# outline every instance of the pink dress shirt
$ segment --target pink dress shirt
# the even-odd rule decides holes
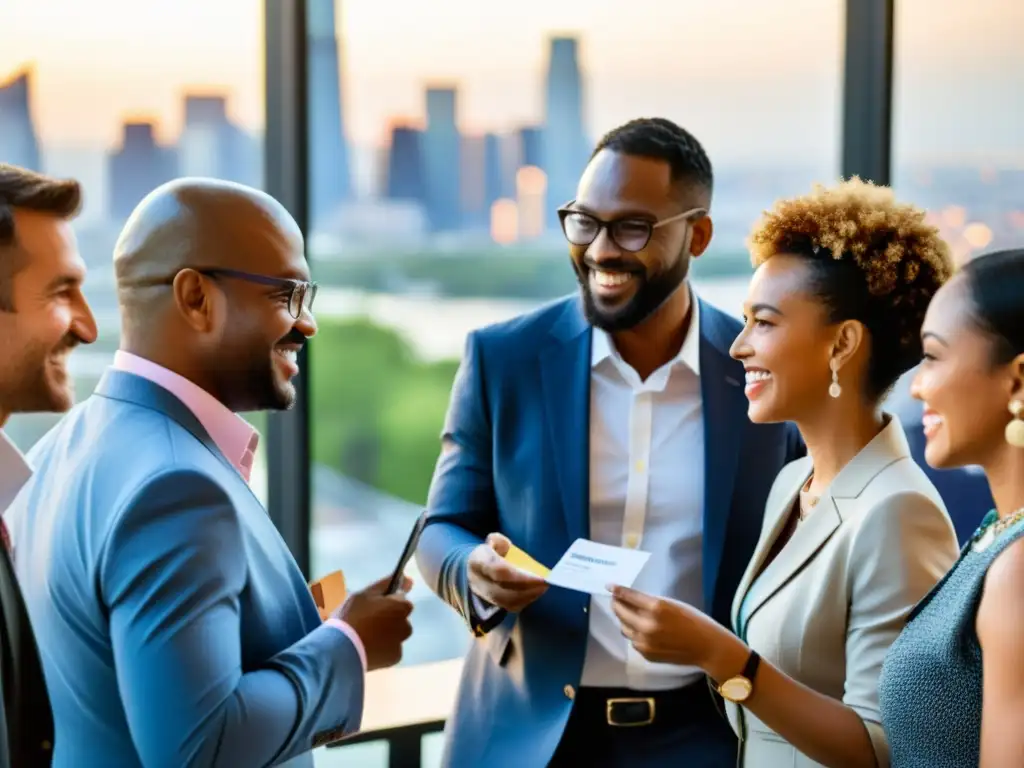
[[[247,422],[202,388],[185,378],[155,363],[119,349],[115,354],[112,367],[116,370],[141,377],[165,389],[180,400],[193,414],[228,461],[249,482],[254,459],[259,440],[259,433]],[[355,645],[361,659],[364,672],[368,669],[365,647],[357,633],[349,624],[332,617],[324,622],[345,633]]]

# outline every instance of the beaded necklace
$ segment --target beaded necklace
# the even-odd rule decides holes
[[[995,539],[1007,529],[1024,518],[1024,506],[1006,516],[998,519],[983,528],[976,533],[971,544],[973,551],[982,551],[992,544]]]

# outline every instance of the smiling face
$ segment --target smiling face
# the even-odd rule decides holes
[[[92,343],[97,337],[96,323],[82,292],[85,268],[70,224],[61,218],[47,213],[17,209],[14,214],[17,239],[14,244],[0,249],[0,257],[21,266],[10,279],[9,311],[0,311],[0,349],[4,362],[4,372],[0,379],[0,410],[7,413],[21,412],[66,411],[74,401],[73,381],[67,370],[68,354],[79,343]]]
[[[711,225],[706,216],[679,220],[651,229],[654,223],[706,205],[705,195],[699,189],[673,183],[668,162],[603,149],[593,158],[581,178],[576,201],[571,207],[582,215],[575,217],[570,213],[565,228],[570,241],[582,242],[580,238],[570,236],[573,226],[595,238],[587,245],[570,245],[570,256],[581,287],[585,312],[591,324],[607,331],[619,331],[635,327],[654,314],[685,281],[691,256],[701,254],[710,238]]]
[[[811,274],[806,259],[780,253],[759,266],[752,278],[744,307],[745,325],[730,350],[732,357],[743,362],[746,372],[745,393],[749,399],[748,415],[752,422],[763,423],[790,421],[799,422],[809,414],[819,411],[830,402],[829,387],[832,379],[829,364],[836,346],[837,326],[828,322],[827,308],[808,288]],[[855,385],[849,379],[851,371],[840,370],[840,383],[846,377],[848,394]]]
[[[309,282],[309,270],[304,257],[301,236],[269,221],[251,225],[264,227],[260,237],[247,250],[251,272],[262,277],[281,280],[276,285],[256,283],[248,280],[228,278],[218,281],[228,300],[228,310],[222,332],[223,345],[218,348],[216,369],[222,379],[221,391],[225,393],[224,400],[235,410],[284,410],[294,405],[296,394],[293,380],[299,372],[297,357],[302,347],[318,330],[311,312],[291,301],[294,281]],[[292,313],[299,308],[297,319]]]
[[[928,310],[922,332],[925,359],[920,365],[912,386],[912,394],[923,403],[924,415],[922,421],[927,442],[925,458],[935,468],[950,468],[971,465],[986,465],[996,453],[1006,449],[1005,430],[1010,417],[1008,405],[1013,397],[1021,397],[1015,362],[998,364],[995,360],[993,339],[972,321],[973,305],[968,284],[963,277],[956,277],[937,293]]]

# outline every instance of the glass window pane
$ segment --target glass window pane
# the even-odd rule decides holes
[[[84,208],[75,225],[80,250],[90,269],[85,290],[99,322],[99,339],[92,347],[75,350],[70,359],[79,399],[89,395],[118,345],[120,328],[112,266],[113,246],[129,212],[149,190],[176,176],[214,176],[257,186],[262,184],[263,81],[260,72],[263,48],[262,3],[251,0],[220,0],[215,4],[199,0],[148,4],[144,13],[128,13],[122,0],[35,0],[29,3],[6,3],[0,11],[0,161],[26,166],[52,175],[76,177],[84,186]],[[49,414],[14,417],[6,429],[23,449],[33,444],[59,417]],[[253,487],[265,497],[265,452],[259,452]]]
[[[927,207],[959,261],[985,251],[1020,245],[1024,240],[1024,133],[1020,126],[1024,111],[1024,48],[1020,45],[1024,25],[1024,4],[1002,0],[978,0],[968,3],[957,0],[897,0],[894,99],[894,185],[900,194]]]
[[[900,197],[923,207],[950,246],[957,264],[983,253],[1024,244],[1024,134],[1020,125],[1024,107],[1024,49],[1019,45],[1024,24],[1024,4],[1007,0],[897,0],[894,43],[893,186]],[[915,370],[910,372],[895,386],[887,409],[897,414],[906,428],[912,451],[947,502],[961,542],[967,539],[993,503],[980,468],[935,472],[923,460],[922,405],[909,394]]]
[[[798,194],[838,176],[842,1],[800,0],[777,5],[750,0],[701,5],[635,0],[627,12],[614,0],[523,0],[512,13],[462,0],[447,1],[440,16],[436,6],[410,0],[385,5],[309,0],[311,261],[321,288],[317,308],[320,335],[312,342],[311,401],[313,507],[311,541],[313,576],[343,568],[352,587],[361,587],[390,569],[426,499],[452,382],[468,331],[518,314],[577,289],[554,209],[572,197],[580,173],[598,136],[635,116],[663,115],[684,125],[704,144],[715,166],[714,242],[693,268],[699,293],[737,315],[751,270],[743,241],[755,217],[778,196]],[[433,674],[454,676],[471,639],[460,618],[418,579],[412,594],[414,631],[398,673],[419,671],[418,665],[444,662]],[[410,698],[374,697],[370,721],[395,723],[412,718]],[[453,680],[441,700],[454,696]]]

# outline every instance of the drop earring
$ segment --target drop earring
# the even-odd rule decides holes
[[[1007,424],[1005,432],[1005,438],[1008,444],[1017,448],[1024,448],[1024,401],[1016,399],[1009,403],[1009,411],[1013,415],[1013,419]]]
[[[842,392],[842,389],[839,383],[838,372],[839,367],[837,362],[834,357],[829,363],[832,374],[832,381],[829,387],[828,392],[831,397],[835,399],[839,398]]]

